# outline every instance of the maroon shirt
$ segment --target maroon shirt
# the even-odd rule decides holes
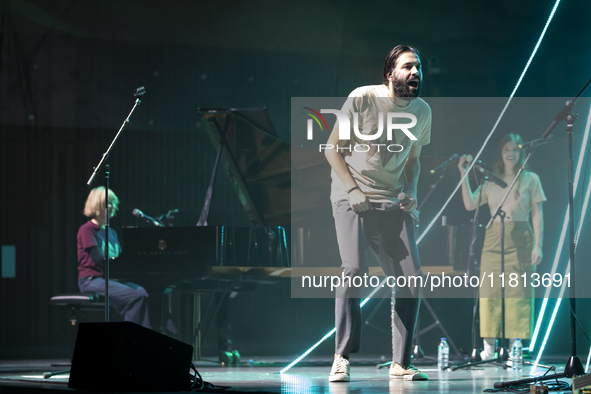
[[[96,263],[91,257],[90,252],[93,247],[97,247],[103,259],[104,259],[104,252],[105,230],[91,221],[89,221],[80,227],[77,236],[78,269],[79,273],[77,277],[81,278],[89,276],[103,277],[103,261]],[[114,245],[119,245],[119,244],[116,232],[111,228],[109,228],[109,244]],[[120,250],[120,245],[118,249]]]

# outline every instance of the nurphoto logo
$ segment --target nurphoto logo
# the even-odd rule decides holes
[[[401,130],[410,140],[418,140],[409,130],[417,124],[417,120],[416,116],[410,113],[405,113],[391,112],[378,114],[378,125],[372,129],[370,133],[362,133],[359,129],[359,114],[353,111],[353,131],[358,140],[371,141],[378,140],[382,135],[384,131],[384,123],[386,126],[386,137],[388,141],[393,141],[393,130]],[[335,115],[339,130],[339,140],[351,140],[351,123],[348,114],[340,110],[330,109],[320,109],[320,112],[308,107],[303,107],[310,112],[305,112],[311,118],[307,120],[307,140],[313,140],[313,135],[314,121],[317,123],[321,131],[328,130],[327,120],[321,115],[327,113]],[[373,147],[380,151],[380,148],[385,148],[387,151],[395,153],[400,152],[404,149],[402,145],[394,143],[393,144],[375,143],[364,144],[356,142],[352,148],[350,145],[341,147],[330,144],[319,144],[319,152],[329,149],[344,150],[359,152],[369,152]],[[411,121],[407,123],[397,123],[399,119],[406,119]]]

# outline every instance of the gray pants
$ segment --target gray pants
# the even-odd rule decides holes
[[[404,212],[395,203],[373,204],[374,209],[359,214],[352,211],[348,200],[342,200],[333,204],[333,214],[335,221],[337,237],[344,275],[352,277],[362,276],[368,272],[365,254],[368,247],[372,250],[386,275],[391,276],[422,276],[412,220],[409,214]],[[414,331],[418,314],[422,291],[421,287],[408,286],[396,289],[395,303],[392,316],[393,352],[393,360],[405,366],[411,363],[412,346]],[[359,351],[361,335],[361,317],[360,302],[362,288],[350,287],[348,281],[343,281],[344,285],[336,289],[335,311],[336,341],[335,353],[345,355]]]

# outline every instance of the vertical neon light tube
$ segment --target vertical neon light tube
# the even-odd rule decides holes
[[[575,176],[575,186],[574,184],[575,191],[578,184],[582,163],[585,159],[584,154],[588,141],[589,136],[589,132],[591,128],[591,106],[588,117],[583,142],[579,156],[577,168],[577,172]],[[537,366],[545,348],[546,343],[551,331],[555,317],[560,306],[561,300],[565,290],[566,281],[561,288],[560,297],[556,304],[547,330],[539,352],[535,362],[534,368]],[[575,250],[578,243],[579,234],[585,219],[591,193],[591,176],[587,184],[587,189],[585,194],[578,228],[575,237]],[[569,259],[565,275],[570,273],[570,261]],[[561,252],[558,250],[557,255]]]
[[[584,136],[578,158],[574,181],[574,198],[577,194],[578,185],[582,169],[583,162],[585,157],[585,151],[588,143],[591,126],[591,106],[590,108],[584,134]],[[530,344],[529,351],[533,352],[541,326],[549,298],[551,287],[547,287],[544,296],[540,312],[536,320],[536,324]],[[561,233],[558,246],[551,271],[551,277],[555,274],[566,238],[569,221],[568,208],[565,214]],[[584,213],[587,206],[588,196],[589,189],[586,195],[579,226],[580,226],[584,220]]]
[[[286,229],[280,226],[279,229],[281,229],[283,236],[283,243],[284,245],[286,258],[287,264],[286,266],[289,267],[291,266],[290,259],[290,255],[287,243],[286,234]]]
[[[585,369],[585,373],[587,373],[589,369],[589,367],[591,356],[591,348],[590,351],[588,355],[586,364]]]
[[[220,266],[224,266],[224,256],[225,240],[224,235],[225,237],[225,226],[221,226],[221,242],[220,261]]]
[[[566,280],[562,286],[559,298],[557,302],[553,311],[549,325],[545,335],[534,365],[534,369],[536,367],[540,360],[544,350],[552,328],[554,321],[556,315],[560,306],[561,302],[566,286]],[[590,177],[582,209],[581,218],[575,241],[575,250],[577,245],[578,235],[584,221],[585,217],[591,195],[591,188],[589,184],[591,181]],[[565,274],[566,277],[570,272],[570,260],[569,260]],[[589,362],[588,358],[586,370],[588,368]],[[572,279],[574,282],[575,278],[573,275]],[[581,157],[581,162],[583,159]]]
[[[565,282],[562,287],[560,293],[559,297],[556,303],[552,314],[550,320],[549,325],[543,340],[539,351],[531,371],[534,371],[538,365],[546,345],[555,320],[555,318],[561,303],[565,288]],[[567,269],[566,274],[570,273],[570,263]]]
[[[584,203],[583,208],[583,212],[586,212],[587,207],[591,194],[591,188],[589,184],[588,185]],[[589,366],[591,358],[591,348],[590,348],[585,368],[585,372],[587,373]],[[580,228],[582,228],[582,219],[580,222]],[[588,182],[591,182],[591,178],[590,181]]]

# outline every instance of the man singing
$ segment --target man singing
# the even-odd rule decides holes
[[[386,59],[383,74],[384,84],[357,88],[349,96],[341,111],[348,114],[351,126],[350,139],[340,139],[338,121],[326,143],[336,148],[326,150],[325,155],[332,168],[331,200],[344,276],[352,278],[368,273],[364,253],[370,247],[387,276],[422,277],[411,214],[417,208],[416,195],[420,167],[419,158],[422,146],[430,143],[431,109],[419,96],[423,80],[420,56],[417,49],[406,45],[399,45],[392,49]],[[392,318],[393,344],[393,360],[389,373],[390,379],[428,380],[428,376],[414,367],[411,362],[413,336],[420,303],[421,287],[415,285],[417,281],[406,281],[408,286],[396,289],[395,306]],[[351,286],[351,282],[343,281],[343,285],[337,289],[335,308],[336,342],[335,357],[328,381],[348,382],[350,378],[349,355],[359,351],[361,332],[361,314],[360,307],[361,289]],[[403,205],[398,202],[398,194],[404,191],[410,199]]]

